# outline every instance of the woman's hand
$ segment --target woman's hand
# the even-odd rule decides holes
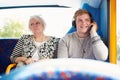
[[[23,62],[27,60],[27,58],[25,57],[18,57],[15,59],[15,63]]]
[[[30,64],[35,62],[37,61],[31,58],[29,58],[23,62],[26,64]]]

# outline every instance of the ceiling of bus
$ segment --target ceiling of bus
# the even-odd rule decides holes
[[[81,8],[81,6],[85,3],[87,3],[96,8],[98,8],[101,2],[101,0],[0,0],[0,7],[4,7],[8,6],[6,7],[11,6],[17,6],[32,5],[55,5],[66,6],[74,8]]]

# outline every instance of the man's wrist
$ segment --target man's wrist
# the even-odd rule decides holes
[[[93,32],[95,33],[90,33],[91,38],[94,38],[92,37],[98,36],[97,32]]]

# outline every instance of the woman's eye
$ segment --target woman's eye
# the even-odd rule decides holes
[[[39,25],[40,23],[41,22],[37,22],[36,25]]]
[[[35,24],[32,23],[29,25],[33,26]]]
[[[35,23],[31,23],[30,26],[39,25],[40,23],[41,22],[37,22]]]

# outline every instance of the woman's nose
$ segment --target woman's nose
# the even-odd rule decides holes
[[[41,23],[36,22],[38,23],[34,23],[33,26],[37,26]]]

